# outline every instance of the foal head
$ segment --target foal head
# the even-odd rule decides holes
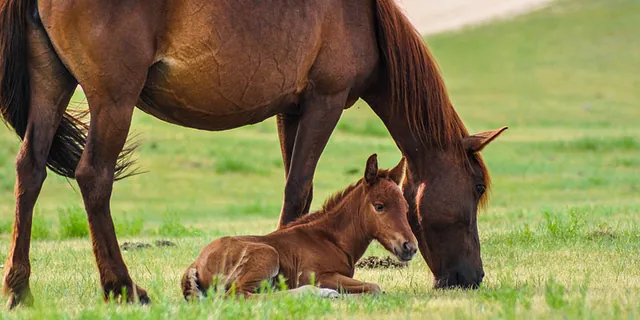
[[[361,207],[361,216],[364,220],[367,232],[400,260],[405,261],[411,260],[417,251],[417,240],[413,234],[407,219],[408,205],[404,197],[400,186],[404,178],[406,161],[404,157],[397,166],[390,170],[378,170],[377,156],[373,154],[367,161],[364,179],[364,195]]]

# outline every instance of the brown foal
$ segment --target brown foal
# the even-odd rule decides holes
[[[365,252],[372,240],[376,240],[399,259],[405,261],[411,260],[417,250],[417,241],[411,230],[406,216],[408,207],[400,188],[405,169],[404,159],[392,170],[379,170],[375,153],[367,161],[364,177],[354,184],[337,193],[326,201],[322,209],[297,220],[286,227],[264,236],[235,236],[219,238],[204,248],[195,262],[189,266],[181,282],[185,299],[203,296],[211,288],[215,289],[222,288],[228,293],[234,290],[238,294],[248,296],[256,292],[264,281],[273,282],[281,274],[285,279],[289,289],[312,284],[313,275],[321,288],[340,290],[347,293],[379,293],[379,285],[353,280],[354,265]]]

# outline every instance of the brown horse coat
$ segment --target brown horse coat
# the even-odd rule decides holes
[[[452,105],[437,65],[417,32],[392,0],[315,0],[301,1],[271,0],[257,1],[161,0],[147,1],[125,0],[1,0],[0,5],[0,113],[23,140],[16,162],[16,206],[11,248],[5,266],[4,289],[11,307],[30,300],[29,278],[31,271],[29,257],[31,221],[34,207],[49,167],[51,171],[77,180],[87,212],[95,256],[105,297],[127,290],[131,301],[138,295],[143,303],[150,301],[144,289],[134,284],[120,252],[111,216],[110,203],[114,179],[126,176],[130,149],[125,146],[135,106],[163,120],[192,128],[221,130],[243,126],[276,116],[286,178],[280,228],[308,212],[312,199],[312,182],[318,160],[344,109],[362,97],[383,122],[409,164],[403,190],[409,205],[409,220],[423,256],[433,272],[436,287],[477,287],[484,278],[476,220],[478,206],[485,203],[490,178],[479,152],[505,129],[496,130],[470,136]],[[78,83],[85,91],[91,116],[88,127],[65,110]],[[418,196],[417,189],[421,184],[426,186]]]

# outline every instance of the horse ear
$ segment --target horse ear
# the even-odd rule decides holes
[[[397,184],[402,186],[402,183],[405,177],[406,163],[406,159],[407,158],[403,157],[400,161],[394,168],[389,171],[389,178]]]
[[[482,151],[486,146],[496,138],[503,132],[509,128],[506,126],[499,129],[488,131],[483,132],[468,136],[462,139],[463,146],[467,152],[474,153]]]
[[[366,164],[365,175],[365,180],[367,184],[371,185],[375,183],[377,181],[378,177],[378,169],[377,154],[372,154],[368,159]]]

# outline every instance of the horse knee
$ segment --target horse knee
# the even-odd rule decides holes
[[[75,171],[75,178],[78,183],[81,187],[86,184],[93,184],[96,180],[98,178],[98,174],[95,168],[91,165],[84,162],[80,162],[77,167]]]
[[[38,163],[40,162],[31,156],[29,151],[24,148],[18,153],[16,160],[16,174],[20,188],[33,189],[29,187],[39,188],[44,183],[47,174],[46,172],[45,163]]]
[[[108,169],[101,169],[91,164],[85,162],[81,162],[78,166],[75,171],[75,178],[79,185],[81,189],[88,190],[101,189],[108,185],[109,181]]]

